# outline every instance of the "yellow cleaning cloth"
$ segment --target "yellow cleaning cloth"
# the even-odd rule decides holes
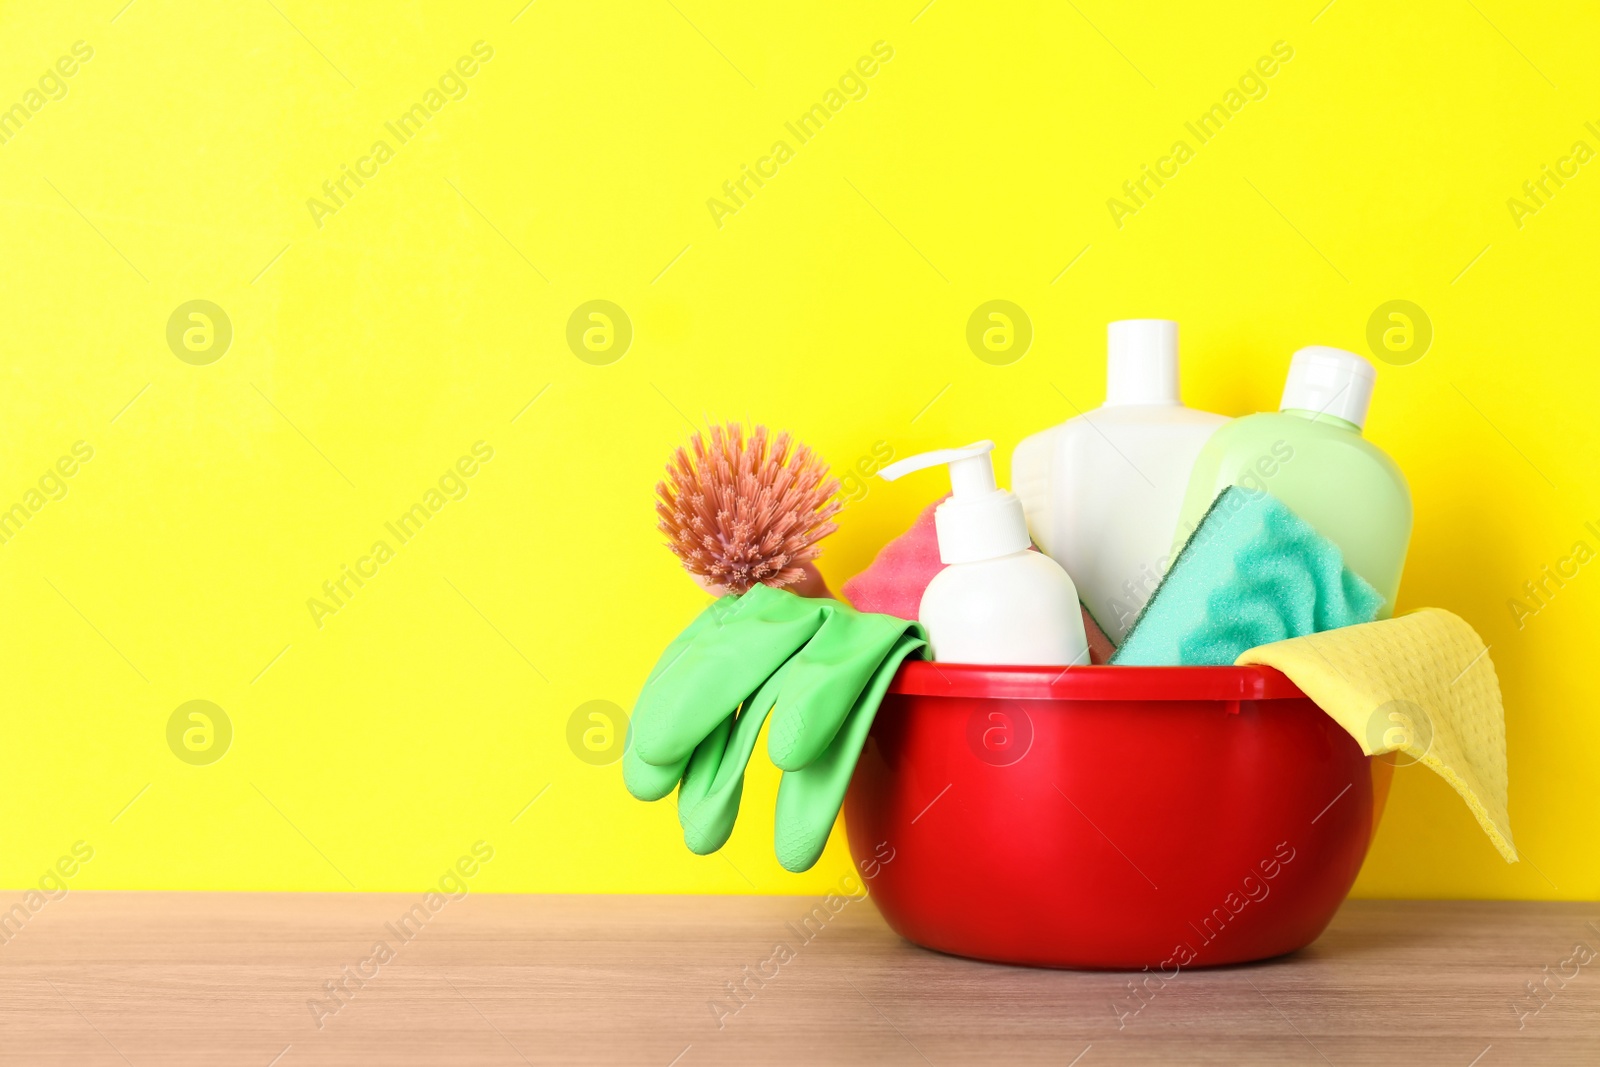
[[[1449,611],[1429,608],[1396,618],[1340,628],[1251,648],[1236,659],[1237,665],[1260,664],[1277,668],[1355,738],[1368,756],[1397,750],[1428,767],[1447,781],[1461,796],[1501,855],[1509,862],[1518,862],[1507,811],[1507,769],[1503,711],[1497,676],[1482,641],[1470,626]]]

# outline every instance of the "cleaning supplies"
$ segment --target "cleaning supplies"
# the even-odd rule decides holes
[[[792,872],[812,867],[825,845],[881,698],[902,662],[926,645],[921,627],[894,617],[857,612],[832,600],[806,598],[759,583],[741,596],[725,596],[707,608],[669,645],[651,673],[635,707],[623,759],[624,783],[637,798],[656,801],[678,787],[679,817],[688,847],[700,855],[721,848],[731,833],[738,812],[745,770],[764,722],[772,715],[767,747],[774,763],[782,769],[775,821],[775,849],[781,863]]]
[[[1112,664],[1159,666],[1227,665],[1255,646],[1374,620],[1383,597],[1344,564],[1339,548],[1269,494],[1232,486],[1217,497],[1113,657]]]
[[[1280,670],[1358,741],[1368,755],[1397,751],[1436,772],[1459,793],[1500,854],[1509,862],[1517,861],[1507,810],[1507,767],[1504,718],[1496,672],[1481,639],[1466,622],[1446,611],[1430,608],[1385,621],[1342,628],[1250,649],[1236,659],[1237,664],[1263,664]]]
[[[668,545],[697,583],[714,595],[743,592],[753,585],[792,586],[804,596],[830,595],[813,562],[821,552],[818,542],[838,528],[831,520],[843,505],[834,498],[840,483],[827,477],[828,467],[805,445],[794,446],[787,432],[770,439],[766,427],[757,425],[747,440],[741,425],[712,426],[710,446],[698,431],[691,440],[693,454],[680,446],[667,468],[668,480],[656,484],[658,529],[669,537]]]
[[[1197,525],[1219,492],[1231,484],[1271,492],[1317,531],[1338,545],[1348,566],[1379,592],[1384,602],[1378,617],[1385,618],[1393,613],[1412,526],[1412,507],[1407,483],[1393,460],[1361,435],[1375,380],[1373,367],[1359,356],[1332,347],[1307,347],[1294,353],[1278,413],[1258,413],[1229,422],[1210,439],[1196,460],[1174,538],[1180,543]]]
[[[1020,499],[996,485],[992,462],[993,441],[982,441],[964,448],[933,451],[904,459],[879,470],[879,476],[891,481],[934,465],[948,464],[953,493],[934,510],[940,558],[946,567],[930,580],[919,605],[919,619],[927,631],[935,659],[980,664],[1074,665],[1088,663],[1088,647],[1073,581],[1057,562],[1029,550],[1030,540]]]
[[[1071,574],[1088,608],[1114,642],[1120,642],[1169,563],[1171,538],[1195,457],[1209,437],[1226,421],[1222,416],[1183,407],[1179,397],[1177,323],[1152,319],[1111,322],[1108,327],[1107,396],[1103,406],[1022,441],[1012,454],[1011,481],[1022,501],[1034,542]]]
[[[922,596],[931,580],[946,566],[940,559],[934,515],[941,498],[925,508],[909,528],[886,544],[877,554],[867,569],[846,580],[840,593],[856,610],[883,613],[910,620],[917,619]],[[1087,609],[1079,605],[1089,649],[1089,662],[1094,665],[1106,664],[1114,651],[1114,646]]]

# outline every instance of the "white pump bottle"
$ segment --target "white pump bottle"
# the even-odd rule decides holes
[[[947,463],[954,494],[935,509],[935,525],[941,561],[947,565],[927,586],[919,606],[919,620],[927,630],[935,660],[979,664],[1070,665],[1090,662],[1076,587],[1067,572],[1051,558],[1029,549],[1031,542],[1020,498],[996,485],[992,460],[993,441],[982,441],[966,447],[928,452],[903,459],[880,470],[879,475],[891,481],[911,472]]]

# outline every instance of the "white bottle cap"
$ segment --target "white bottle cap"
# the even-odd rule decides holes
[[[1377,374],[1371,364],[1361,357],[1345,350],[1326,346],[1311,346],[1299,350],[1293,355],[1279,410],[1296,410],[1335,417],[1363,428]]]
[[[1008,555],[1027,549],[1031,543],[1021,502],[1015,494],[996,486],[991,453],[995,445],[986,440],[962,448],[939,450],[908,457],[879,470],[877,475],[891,481],[911,472],[948,463],[953,494],[935,509],[935,525],[941,561],[948,565],[981,561]]]
[[[1107,405],[1165,404],[1172,405],[1180,403],[1178,357],[1178,324],[1172,320],[1152,319],[1131,319],[1108,323]]]

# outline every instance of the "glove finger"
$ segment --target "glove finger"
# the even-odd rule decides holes
[[[702,801],[716,779],[735,720],[735,715],[729,715],[698,745],[689,760],[678,790],[678,811],[680,823],[685,828],[687,841],[689,836],[690,817]]]
[[[775,813],[774,847],[780,863],[789,871],[799,873],[812,868],[826,846],[866,738],[883,696],[903,660],[926,645],[920,630],[903,634],[884,658],[823,754],[800,771],[786,771],[781,778]]]
[[[639,696],[632,719],[635,747],[644,762],[665,766],[684,762],[705,737],[737,708],[740,702],[813,637],[823,622],[829,602],[809,600],[781,590],[756,585],[678,649],[673,660],[660,665]]]
[[[859,612],[837,605],[814,637],[794,657],[794,672],[779,698],[768,735],[769,754],[774,764],[787,771],[803,769],[826,751],[845,718],[899,638],[915,625],[891,616]]]
[[[651,801],[661,799],[673,791],[687,769],[688,759],[675,760],[659,766],[647,762],[641,757],[636,744],[635,724],[641,707],[636,703],[634,714],[630,718],[623,759],[623,774],[625,786],[636,799]],[[691,645],[703,635],[720,628],[724,618],[737,608],[738,597],[724,596],[707,607],[669,644],[653,667],[645,684],[646,689],[678,661]]]
[[[687,809],[680,790],[679,808],[680,820],[684,828],[686,845],[697,854],[709,854],[725,844],[735,824],[741,801],[746,768],[762,726],[782,685],[788,667],[787,663],[771,675],[760,689],[745,702],[733,724],[732,732],[721,755],[715,778]]]
[[[672,792],[685,772],[688,762],[687,758],[674,764],[658,765],[648,763],[641,759],[632,741],[631,726],[623,757],[623,777],[626,788],[637,799],[647,801],[659,800]]]

